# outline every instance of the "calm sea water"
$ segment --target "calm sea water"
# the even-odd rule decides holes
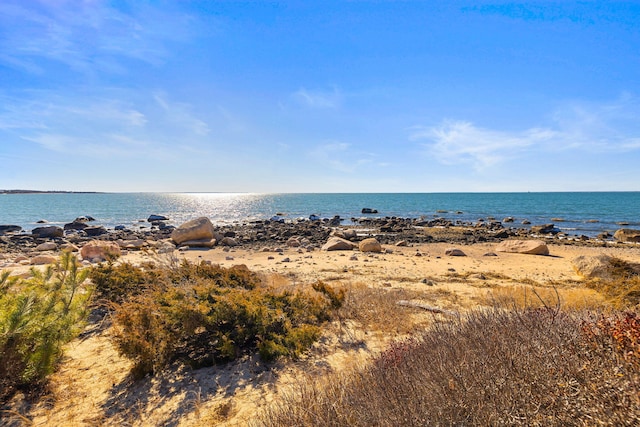
[[[222,224],[267,219],[278,213],[284,213],[287,218],[294,219],[315,214],[325,218],[339,215],[343,218],[362,217],[361,210],[365,207],[379,210],[375,217],[395,216],[402,217],[444,217],[449,219],[475,222],[480,218],[495,217],[498,221],[511,215],[515,220],[513,226],[520,227],[523,220],[527,219],[533,224],[555,223],[558,228],[571,234],[583,234],[593,236],[603,231],[613,231],[622,227],[640,227],[640,192],[586,192],[570,193],[554,192],[550,193],[403,193],[285,194],[179,193],[120,193],[0,194],[0,224],[18,224],[28,231],[37,226],[37,220],[46,220],[49,224],[62,225],[80,216],[93,216],[98,224],[111,228],[117,225],[132,227],[149,226],[145,221],[151,213],[167,216],[170,224],[177,225],[200,216],[207,216],[215,223]]]

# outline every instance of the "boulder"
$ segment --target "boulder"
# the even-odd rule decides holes
[[[356,246],[355,244],[347,240],[337,237],[330,237],[326,243],[322,246],[321,250],[325,251],[348,250],[353,250]]]
[[[165,239],[167,240],[153,241],[148,241],[148,244],[152,247],[156,249],[159,254],[170,253],[174,252],[176,248],[176,247],[173,242],[169,239]]]
[[[335,215],[332,219],[329,220],[329,226],[335,227],[340,226],[342,219],[339,215]]]
[[[346,238],[344,232],[344,230],[340,229],[334,229],[330,234],[330,236],[344,239]]]
[[[539,255],[549,255],[549,250],[545,242],[538,240],[505,240],[496,247],[496,251],[499,252],[515,253]]]
[[[375,209],[369,208],[363,208],[361,212],[363,214],[376,214],[379,212]]]
[[[41,244],[40,244],[34,249],[37,251],[49,251],[56,250],[57,248],[57,244],[53,242],[46,242]]]
[[[200,217],[189,221],[181,225],[172,231],[171,235],[171,239],[178,245],[182,244],[187,241],[200,240],[209,240],[214,238],[214,227],[210,220],[206,217]]]
[[[83,221],[78,221],[77,219],[72,222],[64,225],[64,230],[83,230],[87,228],[89,226]]]
[[[233,247],[238,245],[238,243],[235,238],[229,237],[225,237],[220,241],[220,245],[224,246]]]
[[[555,225],[551,223],[552,224],[548,224],[533,226],[531,228],[531,232],[539,234],[556,234],[560,231],[555,227]]]
[[[612,257],[602,254],[594,256],[578,256],[572,260],[572,265],[576,273],[583,278],[587,279],[598,278],[607,279],[611,277]]]
[[[300,240],[296,237],[291,237],[287,240],[286,245],[289,247],[300,247],[301,245],[301,244]]]
[[[33,265],[39,265],[52,264],[58,261],[56,257],[51,255],[42,254],[36,256],[31,259],[30,264]]]
[[[120,247],[124,249],[140,249],[143,247],[147,246],[147,242],[145,240],[141,239],[132,239],[126,240],[120,239],[116,241]]]
[[[445,251],[445,255],[450,256],[466,256],[466,255],[462,250],[455,248],[450,248]]]
[[[0,234],[20,232],[22,229],[22,227],[17,225],[0,225]]]
[[[46,238],[61,237],[64,235],[64,231],[61,227],[55,226],[46,226],[42,227],[37,227],[32,230],[32,235],[36,236],[40,238]]]
[[[617,240],[621,242],[636,242],[636,243],[640,242],[640,230],[630,229],[620,229],[615,232],[613,237]]]
[[[216,245],[217,241],[216,239],[199,239],[197,240],[191,240],[185,241],[180,244],[180,246],[197,247],[201,247],[211,248]],[[171,252],[172,250],[176,248],[171,248]]]
[[[351,240],[357,238],[357,231],[354,229],[336,229],[332,231],[330,235],[348,240]]]
[[[348,240],[352,240],[357,238],[357,231],[354,229],[347,229],[343,231],[344,235],[344,238]]]
[[[92,236],[91,237],[107,234],[108,232],[104,226],[90,226],[83,229],[84,233],[88,236]]]
[[[97,261],[104,261],[110,256],[120,257],[121,251],[119,245],[115,242],[107,241],[93,240],[84,245],[80,250],[80,254],[84,260]]]
[[[159,215],[153,214],[148,217],[147,222],[166,221],[170,219],[161,215]]]
[[[380,243],[377,239],[373,238],[369,238],[362,240],[359,244],[359,250],[362,252],[374,252],[378,253],[382,252],[382,247]]]
[[[271,223],[272,222],[280,223],[284,223],[285,222],[285,218],[279,215],[275,215],[270,218]]]
[[[60,249],[65,252],[78,252],[79,250],[79,248],[75,245],[71,243],[65,243],[60,246]]]

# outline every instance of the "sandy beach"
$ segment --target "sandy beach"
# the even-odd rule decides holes
[[[574,258],[581,256],[591,257],[603,254],[640,264],[640,245],[631,243],[548,242],[549,256],[500,252],[496,250],[499,241],[465,244],[452,238],[452,242],[423,243],[402,245],[384,244],[380,253],[367,253],[356,250],[336,251],[291,247],[273,242],[245,247],[182,248],[161,255],[154,250],[124,250],[119,262],[141,263],[150,261],[167,263],[184,260],[195,263],[208,262],[227,267],[241,264],[271,280],[294,285],[310,284],[320,280],[353,291],[364,288],[419,297],[415,302],[426,304],[431,310],[397,306],[395,314],[410,324],[427,326],[432,322],[451,313],[459,313],[488,304],[499,295],[536,289],[551,304],[556,304],[553,295],[559,295],[561,305],[590,306],[599,304],[603,299],[594,291],[583,288],[581,277],[574,268]],[[109,330],[92,323],[85,336],[70,343],[60,370],[52,376],[52,395],[28,411],[34,425],[113,425],[123,422],[138,426],[159,425],[170,421],[174,425],[198,425],[205,421],[223,425],[243,425],[258,411],[267,407],[302,376],[342,372],[364,363],[386,346],[389,341],[404,335],[404,331],[367,331],[355,324],[333,326],[304,358],[295,362],[281,362],[267,368],[251,357],[219,367],[190,370],[178,367],[162,375],[133,382],[128,377],[130,362],[119,355],[109,340]],[[12,274],[27,274],[31,266],[12,264]],[[4,262],[8,263],[22,254],[4,254]],[[345,328],[350,329],[347,334],[353,344],[345,345]],[[459,256],[446,255],[457,248]]]

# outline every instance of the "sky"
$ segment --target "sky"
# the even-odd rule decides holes
[[[640,191],[640,1],[374,1],[356,0],[258,1],[0,0],[0,189],[126,192],[427,192],[593,191]]]

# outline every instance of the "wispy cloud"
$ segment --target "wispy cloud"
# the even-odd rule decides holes
[[[170,53],[166,43],[186,38],[191,17],[168,10],[163,12],[141,3],[128,4],[126,11],[118,9],[109,2],[99,0],[79,2],[28,2],[9,0],[0,3],[0,25],[3,29],[0,39],[0,62],[33,73],[43,73],[50,61],[65,65],[73,71],[90,72],[101,71],[121,73],[127,69],[122,60],[136,60],[157,66],[165,62]],[[171,22],[171,27],[161,24],[166,22]]]
[[[206,135],[211,131],[207,123],[195,117],[189,104],[183,103],[170,102],[166,94],[158,92],[154,94],[154,100],[160,105],[164,112],[167,120],[189,131],[202,136]]]
[[[43,91],[30,93],[28,97],[18,97],[0,96],[0,132],[10,133],[21,140],[35,143],[48,150],[78,156],[101,158],[108,156],[133,157],[165,157],[175,156],[175,148],[178,140],[184,149],[201,144],[209,132],[208,124],[194,116],[188,103],[169,102],[166,95],[147,95],[143,93],[119,91],[115,94],[97,92],[90,95],[60,97],[57,93]]]
[[[447,121],[437,126],[424,128],[419,126],[413,129],[410,139],[416,141],[428,141],[424,144],[430,154],[444,164],[470,163],[477,169],[483,169],[503,161],[516,155],[527,148],[544,143],[557,136],[555,131],[544,129],[532,129],[521,132],[505,132],[480,128],[469,122],[463,121]]]
[[[334,87],[329,90],[318,90],[320,89],[313,90],[302,88],[297,91],[293,94],[293,98],[298,102],[310,108],[316,108],[325,109],[336,108],[340,106],[343,100],[343,96],[341,92],[337,87]]]
[[[332,141],[315,147],[309,154],[315,161],[335,170],[345,173],[353,173],[361,167],[373,163],[375,155],[369,153],[365,153],[353,150],[352,145],[348,143]]]
[[[476,170],[481,170],[502,162],[533,152],[556,152],[560,150],[573,150],[595,152],[623,152],[640,149],[640,123],[636,120],[640,115],[640,106],[635,98],[625,95],[615,102],[603,104],[569,103],[557,109],[552,115],[551,126],[526,129],[521,131],[505,131],[480,127],[468,121],[458,120],[446,120],[435,126],[416,126],[411,128],[409,139],[421,143],[428,154],[444,164],[470,163]]]

